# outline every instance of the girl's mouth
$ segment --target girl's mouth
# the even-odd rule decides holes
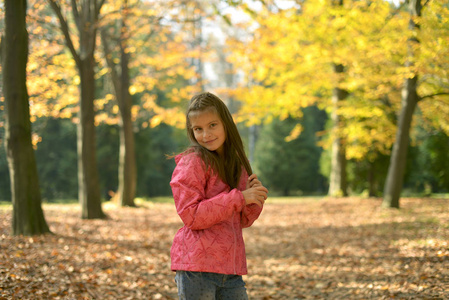
[[[213,143],[216,139],[214,139],[212,140],[206,141],[203,143],[208,144]]]

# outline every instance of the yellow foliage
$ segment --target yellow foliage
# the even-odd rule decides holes
[[[136,83],[131,85],[129,89],[130,94],[133,95],[138,93],[142,93],[144,91],[149,87],[152,88],[150,87],[154,86],[154,80],[148,78],[143,80],[146,82],[151,84],[147,84],[147,86],[144,86],[143,82],[136,82]]]
[[[440,0],[428,2],[424,9],[423,18],[416,21],[422,26],[416,34],[422,44],[415,46],[414,66],[404,67],[408,56],[407,47],[409,14],[404,11],[394,11],[390,3],[380,0],[366,2],[356,1],[345,1],[343,6],[334,5],[332,1],[304,1],[299,12],[295,9],[271,12],[263,8],[255,20],[257,24],[249,39],[231,40],[229,46],[233,52],[229,59],[245,73],[245,80],[232,94],[242,102],[242,108],[237,117],[239,121],[246,121],[250,124],[258,124],[275,116],[282,118],[300,115],[301,108],[315,104],[321,108],[330,111],[330,99],[333,89],[337,87],[347,91],[351,96],[341,103],[337,113],[343,118],[344,126],[335,131],[346,142],[348,158],[362,159],[370,152],[388,153],[395,137],[395,127],[390,119],[400,107],[403,80],[423,73],[419,88],[419,95],[429,95],[448,90],[449,66],[449,33],[447,1]],[[420,105],[424,115],[440,128],[448,128],[447,108],[448,104],[447,95],[423,101]],[[336,74],[332,68],[337,64],[344,66],[344,72]]]
[[[274,118],[302,117],[302,108],[314,105],[329,112],[333,109],[331,98],[333,90],[338,87],[348,92],[350,96],[340,103],[337,112],[343,120],[344,127],[334,132],[346,142],[348,158],[360,159],[372,151],[387,153],[394,139],[395,126],[391,119],[400,106],[401,90],[404,79],[419,75],[419,97],[447,92],[449,84],[449,9],[445,0],[430,0],[423,9],[423,17],[415,20],[420,24],[420,31],[408,34],[408,12],[395,11],[391,3],[383,0],[363,1],[345,1],[343,6],[335,5],[335,0],[304,1],[299,8],[269,11],[264,5],[254,18],[237,26],[248,34],[228,40],[229,59],[244,76],[238,87],[227,93],[243,104],[235,117],[237,122],[245,122],[250,125],[270,122]],[[142,126],[157,126],[163,122],[175,126],[184,127],[184,115],[182,107],[193,94],[199,91],[199,86],[179,84],[199,76],[190,62],[201,55],[202,59],[215,59],[208,52],[192,46],[192,24],[183,24],[175,31],[169,26],[161,26],[157,20],[162,17],[172,21],[187,15],[204,13],[190,3],[176,10],[179,16],[173,15],[172,2],[130,0],[127,23],[132,34],[127,42],[126,52],[130,55],[130,68],[139,72],[133,76],[129,91],[140,103],[132,108],[133,119],[144,119]],[[48,30],[36,22],[30,22],[30,55],[27,72],[32,118],[43,116],[72,118],[77,109],[79,79],[74,61],[63,46],[43,38]],[[449,101],[446,95],[425,98],[419,105],[423,117],[429,124],[449,132]],[[112,122],[117,119],[118,106],[107,104],[115,97],[105,89],[103,98],[96,101],[98,112],[97,122]],[[101,25],[116,24],[123,18],[122,1],[107,1],[103,7]],[[421,43],[414,48],[413,66],[403,67],[408,57],[406,43],[409,36],[416,36]],[[98,80],[110,75],[99,50],[95,56],[99,64]],[[333,67],[338,64],[344,65],[344,73],[336,74]],[[292,139],[300,133],[301,127],[296,127],[287,139]],[[33,4],[33,15],[46,7]],[[165,99],[157,99],[156,91],[163,91]],[[55,19],[46,19],[51,23]],[[115,61],[120,62],[115,54]]]
[[[119,109],[118,105],[113,105],[112,110],[111,110],[113,114],[118,114],[119,113]]]
[[[153,128],[159,125],[162,121],[162,116],[160,115],[155,115],[152,119],[151,117],[150,123],[150,127]]]
[[[296,124],[294,128],[292,130],[290,134],[285,139],[286,142],[289,142],[298,138],[301,133],[303,129],[302,125],[300,124]]]
[[[178,107],[171,108],[169,109],[158,107],[155,112],[156,112],[156,116],[155,114],[150,120],[150,127],[154,128],[155,127],[159,125],[163,122],[171,126],[173,126],[179,128],[185,128],[185,113]]]
[[[35,151],[37,148],[37,144],[42,141],[42,137],[41,137],[35,133],[32,133],[31,140],[33,148]]]
[[[31,120],[33,121],[38,117],[50,116],[55,117],[69,118],[74,110],[73,106],[78,102],[78,90],[75,85],[77,78],[75,64],[70,54],[64,50],[64,46],[42,37],[46,34],[48,29],[42,27],[39,23],[33,22],[29,22],[30,34],[29,52],[27,68],[27,85],[29,96]],[[43,4],[35,3],[34,9],[29,12],[35,19],[40,17],[40,10],[46,9]],[[49,22],[55,21],[44,14],[42,18]]]

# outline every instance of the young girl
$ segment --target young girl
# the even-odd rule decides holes
[[[176,272],[175,280],[177,284],[179,299],[191,299],[195,300],[208,299],[248,299],[242,275],[247,274],[246,257],[242,232],[242,228],[251,226],[261,213],[268,191],[252,172],[243,148],[243,144],[236,126],[228,109],[218,97],[210,93],[202,93],[192,98],[186,113],[186,126],[191,145],[186,151],[175,157],[176,167],[172,176],[171,185],[177,211],[184,224],[175,236],[171,251],[171,269]]]

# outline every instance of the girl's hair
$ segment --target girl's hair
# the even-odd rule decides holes
[[[199,154],[205,163],[207,168],[211,167],[213,171],[217,172],[221,179],[232,188],[236,188],[240,178],[242,170],[242,165],[250,176],[252,174],[252,170],[244,150],[243,144],[238,130],[228,109],[221,99],[212,93],[205,92],[195,96],[190,100],[188,108],[186,112],[186,126],[187,134],[191,143],[188,152],[193,151]],[[195,138],[192,126],[189,117],[192,112],[202,112],[203,111],[212,110],[217,113],[223,123],[226,136],[223,147],[224,151],[224,157],[220,157],[215,151],[210,151],[200,145]]]

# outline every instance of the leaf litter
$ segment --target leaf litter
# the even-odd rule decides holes
[[[381,209],[381,199],[341,198],[324,198],[314,200],[300,199],[267,202],[262,214],[252,227],[244,230],[249,274],[244,276],[250,299],[449,299],[449,199],[402,198],[400,210]],[[28,237],[10,235],[11,209],[0,209],[0,300],[7,299],[178,299],[174,275],[170,268],[170,248],[174,235],[182,224],[172,203],[145,203],[141,208],[118,208],[110,204],[104,205],[109,220],[82,220],[77,205],[44,205],[46,220],[54,234]]]

